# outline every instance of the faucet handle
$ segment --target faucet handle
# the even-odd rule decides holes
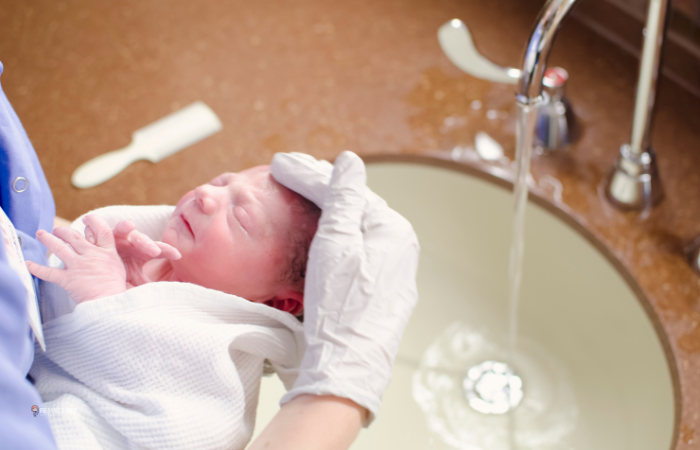
[[[552,68],[548,68],[545,72],[543,81],[543,85],[547,88],[546,91],[549,95],[552,101],[557,101],[564,97],[564,87],[569,78],[568,72],[564,69],[560,67],[556,67]]]
[[[514,68],[506,68],[499,66],[482,56],[476,48],[470,33],[465,24],[460,19],[454,19],[440,26],[438,33],[438,38],[442,49],[451,62],[465,72],[478,78],[499,83],[515,84],[520,80],[521,70]]]
[[[454,19],[440,26],[438,33],[438,39],[442,49],[451,62],[463,71],[475,77],[489,81],[510,84],[517,84],[521,75],[521,70],[510,67],[502,67],[492,62],[479,53],[474,44],[471,34],[465,24],[460,19]],[[556,70],[556,74],[550,76],[544,75],[543,86],[551,88],[562,86],[568,79],[568,74],[563,68],[554,68],[547,71]]]
[[[541,106],[538,115],[536,130],[537,145],[541,147],[545,152],[564,148],[578,137],[578,127],[570,104],[564,95],[564,88],[569,76],[567,71],[562,68],[557,67],[547,69],[543,78],[543,83],[549,101]],[[475,77],[494,82],[512,84],[517,84],[522,73],[519,69],[502,67],[495,64],[479,53],[475,46],[469,30],[461,20],[454,19],[440,26],[438,33],[438,38],[442,49],[451,62],[465,72]]]
[[[568,73],[565,69],[558,67],[546,69],[543,81],[545,88],[544,93],[548,99],[539,109],[535,132],[536,144],[546,152],[554,150],[564,149],[572,142],[576,140],[579,134],[579,127],[570,104],[564,93],[564,88],[568,78]]]

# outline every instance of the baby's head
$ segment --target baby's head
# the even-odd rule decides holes
[[[263,303],[296,315],[303,309],[303,288],[308,251],[320,217],[320,209],[309,201],[278,183],[272,178],[268,166],[260,166],[238,173],[226,173],[184,195],[179,202],[164,231],[162,240],[178,249],[183,256],[180,260],[171,262],[177,279],[240,296],[254,302]]]

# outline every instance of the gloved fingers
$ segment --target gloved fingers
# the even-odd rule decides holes
[[[400,343],[400,339],[417,301],[416,275],[419,249],[417,238],[409,222],[367,188],[364,164],[356,154],[346,152],[336,160],[331,179],[321,206],[323,212],[310,250],[305,289],[305,334],[307,346],[294,389],[285,397],[306,393],[336,395],[339,391],[376,414],[384,391],[391,377],[392,366]]]
[[[333,165],[327,161],[323,160],[317,160],[311,156],[301,153],[278,153],[274,155],[270,168],[271,173],[275,180],[292,191],[296,192],[321,207],[333,170]]]
[[[358,283],[358,277],[362,277],[362,269],[364,258],[364,247],[361,223],[366,203],[364,195],[366,187],[364,165],[359,157],[347,151],[337,159],[333,169],[332,177],[324,200],[317,231],[310,248],[306,276],[305,291],[305,322],[311,326],[316,320],[316,315],[355,307],[354,302],[363,301],[361,297],[348,299],[348,291]]]
[[[292,391],[317,390],[317,395],[332,394],[337,389],[348,395],[352,392],[358,394],[349,398],[376,414],[384,391],[390,379],[393,365],[403,333],[418,299],[415,275],[418,263],[418,240],[405,242],[397,241],[389,248],[376,241],[379,250],[375,251],[366,238],[364,247],[367,252],[362,258],[365,264],[360,271],[348,271],[335,265],[333,274],[342,281],[344,273],[351,273],[350,282],[333,282],[326,285],[324,291],[330,294],[328,300],[321,303],[321,311],[309,310],[305,317],[305,332],[307,347],[299,377]]]
[[[325,237],[343,236],[344,246],[357,245],[362,245],[362,233],[360,227],[366,205],[366,174],[363,161],[354,153],[346,151],[339,156],[335,162],[331,179],[323,202],[322,213],[318,227],[317,235]]]
[[[365,233],[365,238],[373,238],[372,240],[376,241],[383,247],[390,247],[395,246],[406,240],[411,240],[417,242],[417,238],[412,226],[408,220],[385,204],[375,203],[368,203],[363,221],[363,233]]]
[[[402,321],[401,317],[409,317],[418,297],[415,279],[418,266],[420,249],[418,241],[412,229],[404,229],[402,233],[395,235],[390,231],[391,237],[380,233],[365,233],[365,250],[366,270],[370,275],[371,279],[370,283],[375,286],[375,292],[382,297],[382,301],[372,305],[375,315],[382,318],[382,322],[389,326],[392,320]],[[394,241],[387,247],[387,239]]]
[[[274,178],[283,185],[312,201],[319,207],[323,207],[322,203],[333,171],[333,164],[323,160],[317,160],[312,156],[301,153],[276,153],[274,157],[270,169]],[[383,219],[387,212],[392,212],[387,206],[385,201],[366,187],[367,214],[373,227],[381,223],[388,224]]]
[[[115,249],[115,239],[111,228],[104,219],[94,214],[90,214],[83,217],[82,221],[87,227],[91,228],[96,239],[95,244],[93,244],[101,248],[110,249]]]

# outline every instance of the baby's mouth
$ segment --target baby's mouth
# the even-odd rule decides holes
[[[184,216],[185,215],[181,215],[182,220],[189,231],[192,235],[194,238],[194,234],[192,229],[189,223]]]

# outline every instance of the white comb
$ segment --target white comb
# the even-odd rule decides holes
[[[100,155],[83,164],[75,170],[71,178],[72,184],[79,188],[89,188],[100,184],[118,174],[134,161],[145,159],[155,163],[221,130],[222,126],[221,122],[214,112],[204,102],[198,101],[151,124],[134,132],[132,136],[132,142],[125,148]]]

